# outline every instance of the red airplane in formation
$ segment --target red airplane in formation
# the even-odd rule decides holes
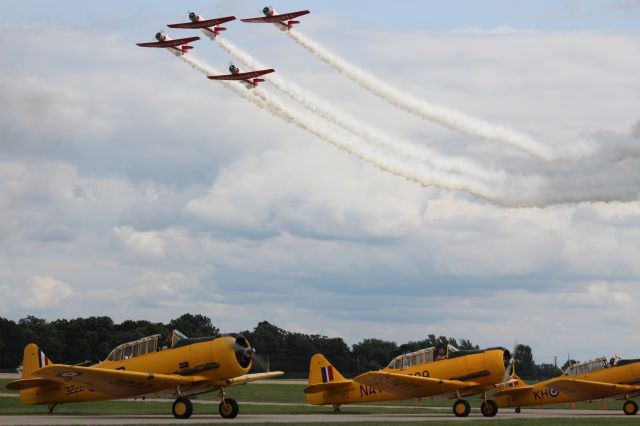
[[[192,29],[202,29],[210,33],[215,37],[217,37],[221,31],[227,30],[219,25],[224,23],[235,20],[236,16],[230,16],[205,20],[202,16],[194,12],[189,12],[189,16],[190,22],[167,25],[171,28]]]
[[[251,88],[257,87],[260,82],[264,82],[266,80],[259,78],[255,78],[263,75],[274,72],[274,69],[269,69],[254,71],[246,72],[242,72],[239,68],[232,64],[229,67],[230,74],[220,75],[208,76],[209,79],[216,80],[235,80],[240,81],[244,83],[246,87]]]
[[[185,55],[188,51],[194,47],[187,44],[199,40],[199,37],[190,37],[178,39],[171,39],[169,36],[162,32],[158,32],[155,37],[157,41],[156,42],[140,43],[136,44],[141,47],[160,48],[164,48],[173,49]]]
[[[273,8],[268,6],[263,8],[264,17],[242,19],[241,22],[254,23],[272,23],[274,24],[284,31],[289,30],[296,24],[300,23],[300,21],[292,20],[293,19],[310,13],[310,11],[308,10],[279,14]]]

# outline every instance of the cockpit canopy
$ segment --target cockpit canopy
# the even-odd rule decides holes
[[[564,375],[572,376],[576,376],[585,374],[604,369],[608,367],[608,363],[606,357],[596,358],[596,359],[571,365],[564,371]]]
[[[396,357],[388,364],[387,368],[399,370],[431,362],[442,359],[446,359],[449,355],[451,353],[458,351],[458,349],[451,345],[447,345],[446,349],[442,348],[440,351],[435,347],[426,348],[413,352],[403,354]]]
[[[180,340],[189,339],[185,335],[178,330],[173,330],[169,339],[165,342],[162,341],[162,334],[156,334],[122,344],[113,349],[107,357],[106,361],[119,361],[166,349],[170,349],[175,347]]]

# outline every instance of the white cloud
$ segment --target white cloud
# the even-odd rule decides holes
[[[47,28],[48,43],[66,47],[55,51],[42,44],[41,32],[11,27],[5,33],[7,60],[0,67],[6,78],[0,101],[0,123],[7,133],[0,170],[0,280],[3,294],[17,294],[26,281],[31,302],[2,304],[3,315],[16,319],[36,311],[49,319],[98,314],[165,321],[186,311],[207,313],[226,330],[246,329],[265,319],[285,328],[344,337],[350,342],[372,336],[403,341],[433,333],[468,338],[481,345],[511,345],[514,339],[533,346],[535,354],[593,356],[604,346],[633,356],[639,276],[640,202],[567,205],[538,209],[503,209],[466,195],[424,188],[383,172],[259,111],[162,52],[138,50],[128,36],[100,35],[90,31]],[[637,133],[640,54],[636,34],[513,32],[504,29],[487,34],[457,32],[367,33],[353,39],[333,39],[329,23],[313,37],[410,93],[521,129],[555,145],[571,145],[579,134],[604,129]],[[504,167],[521,175],[537,168],[524,156],[498,144],[468,140],[395,109],[351,84],[285,39],[269,32],[259,46],[248,37],[246,48],[298,83],[319,93],[358,117],[403,138],[438,147],[443,152],[469,157],[486,168]],[[215,45],[200,42],[194,54],[221,67]],[[545,168],[561,174],[573,166],[551,164]],[[33,277],[33,271],[46,271],[47,277]],[[35,58],[52,65],[44,70]]]
[[[136,255],[156,257],[165,257],[166,254],[164,241],[154,232],[138,232],[130,227],[126,226],[124,227],[116,227],[113,231],[122,244],[127,250]]]
[[[26,291],[22,298],[22,303],[25,308],[39,310],[54,308],[66,299],[71,296],[74,292],[71,286],[50,276],[35,276],[30,279],[26,285]]]

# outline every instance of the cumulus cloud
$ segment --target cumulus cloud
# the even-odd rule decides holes
[[[42,31],[5,27],[6,60],[0,67],[16,84],[0,94],[0,123],[8,136],[0,169],[0,278],[2,294],[17,294],[26,282],[31,304],[2,300],[2,313],[16,320],[35,311],[49,319],[98,314],[165,321],[186,311],[208,313],[228,331],[248,328],[265,319],[287,328],[344,337],[351,343],[372,336],[401,341],[418,338],[429,332],[470,338],[482,346],[509,345],[514,339],[534,346],[535,353],[578,351],[585,357],[593,356],[593,341],[631,351],[638,334],[634,327],[639,268],[640,204],[635,202],[520,209],[500,209],[467,195],[423,188],[378,170],[276,120],[193,72],[165,52],[136,50],[133,37],[46,27],[47,42],[66,47],[55,51],[42,44]],[[313,36],[406,91],[523,130],[555,146],[568,145],[596,131],[604,156],[608,145],[625,146],[634,154],[639,136],[637,70],[640,65],[635,34],[497,31],[492,33],[380,31],[338,41],[332,37],[331,21]],[[444,153],[467,156],[490,168],[503,167],[514,174],[529,172],[532,164],[517,152],[487,143],[462,138],[389,107],[320,65],[287,40],[268,30],[269,43],[247,44],[250,50],[276,62],[273,66],[357,116],[403,138],[438,147]],[[203,56],[220,58],[212,45],[202,43]],[[400,45],[414,45],[414,50],[396,48]]]
[[[23,296],[22,303],[25,308],[30,309],[41,310],[51,308],[56,306],[72,295],[74,292],[71,286],[50,276],[34,276],[27,282],[25,294]]]
[[[155,257],[165,257],[166,254],[164,241],[154,232],[138,232],[130,227],[126,226],[124,227],[118,227],[114,229],[114,233],[125,249],[136,255]]]

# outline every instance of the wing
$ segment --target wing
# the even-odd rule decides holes
[[[237,18],[234,16],[229,16],[227,17],[217,18],[206,20],[199,21],[195,22],[190,22],[174,24],[169,24],[168,27],[173,28],[191,29],[195,29],[213,27],[220,24],[231,21]]]
[[[208,76],[209,79],[216,80],[245,80],[257,77],[266,74],[271,73],[275,71],[274,69],[268,69],[266,70],[254,71],[242,73],[228,74],[226,75]]]
[[[281,22],[301,16],[311,13],[307,10],[301,11],[288,13],[270,16],[251,18],[242,19],[241,22],[254,23],[276,23]]]
[[[281,371],[276,371],[272,372],[248,374],[229,379],[224,380],[226,386],[238,385],[239,384],[244,384],[255,381],[267,379],[280,376],[285,373]]]
[[[457,380],[450,380],[393,373],[377,372],[367,372],[352,379],[359,383],[369,386],[406,398],[414,398],[435,395],[452,392],[462,389],[471,388],[480,384],[473,382],[465,382]]]
[[[174,39],[174,40],[143,43],[137,43],[138,46],[143,47],[165,48],[172,47],[180,46],[200,39],[200,37],[187,37],[189,38]]]
[[[561,377],[550,381],[548,387],[555,387],[562,392],[569,394],[578,399],[594,399],[626,393],[636,392],[640,390],[640,386],[636,385],[630,385],[601,382],[597,382],[579,379],[573,379]]]
[[[118,397],[125,397],[150,393],[179,385],[194,384],[201,384],[210,380],[203,376],[183,376],[171,374],[159,374],[88,367],[71,366],[60,364],[53,364],[35,371],[32,374],[38,377],[61,383],[72,384],[92,390],[109,394]]]

